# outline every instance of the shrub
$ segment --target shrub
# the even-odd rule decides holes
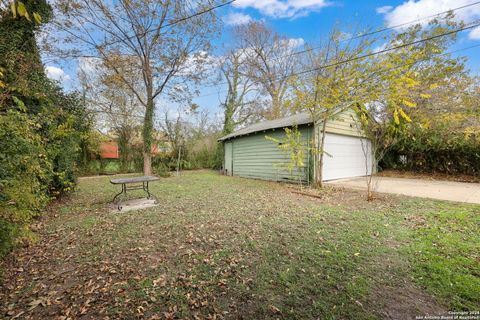
[[[385,156],[381,164],[381,168],[387,168],[430,173],[461,174],[476,176],[480,176],[480,137],[474,133],[470,134],[437,127],[429,129],[418,127],[412,127],[408,134],[401,138],[398,143],[391,148]]]
[[[187,154],[186,159],[190,164],[191,167],[195,169],[205,168],[212,169],[219,169],[222,165],[223,153],[223,149],[221,144],[216,141],[217,135],[211,135],[198,140],[191,146],[189,151]]]
[[[76,183],[77,169],[76,163],[80,160],[80,143],[82,139],[82,130],[87,130],[88,126],[84,128],[78,126],[83,122],[70,112],[58,108],[53,112],[46,111],[36,114],[30,114],[12,109],[0,116],[0,219],[8,226],[0,230],[0,238],[4,239],[0,245],[0,252],[6,252],[16,240],[10,237],[22,236],[33,218],[37,217],[51,198],[57,197],[67,192],[72,191]]]
[[[34,130],[39,124],[26,115],[15,111],[9,111],[6,115],[0,116],[0,218],[2,226],[0,230],[0,254],[3,254],[11,248],[16,238],[24,228],[38,213],[45,206],[49,199],[48,190],[53,178],[52,166],[48,159],[41,138]]]
[[[38,216],[49,200],[73,189],[77,173],[77,163],[81,158],[82,147],[88,148],[87,138],[91,128],[92,121],[86,110],[83,99],[76,94],[66,94],[53,82],[47,78],[36,42],[35,33],[40,27],[40,23],[33,23],[21,15],[17,16],[10,14],[10,7],[2,6],[0,10],[0,86],[0,221],[3,225],[0,229],[0,254],[4,254],[16,243],[16,238],[28,232],[28,225],[34,217]],[[24,2],[24,12],[40,12],[42,23],[48,22],[52,11],[46,0]],[[84,155],[89,152],[84,148]]]
[[[157,175],[161,177],[169,177],[170,175],[170,169],[165,163],[159,162],[153,167],[153,170],[156,175]]]

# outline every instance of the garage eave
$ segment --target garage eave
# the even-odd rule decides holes
[[[233,138],[250,134],[273,129],[288,127],[299,125],[309,124],[313,123],[310,115],[307,111],[290,116],[278,119],[263,121],[247,127],[236,131],[230,134],[220,138],[218,141],[224,141]]]

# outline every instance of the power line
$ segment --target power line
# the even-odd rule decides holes
[[[200,11],[188,16],[177,19],[167,23],[167,24],[163,25],[156,29],[151,30],[147,30],[142,33],[126,37],[125,38],[112,41],[110,43],[106,43],[103,45],[108,46],[117,43],[132,39],[136,37],[143,37],[147,35],[148,33],[152,32],[156,32],[161,29],[169,27],[188,20],[193,18],[213,11],[220,8],[231,4],[238,0],[229,0],[229,1],[219,4],[213,6],[204,10]]]
[[[349,41],[384,32],[390,30],[396,29],[417,22],[436,17],[445,14],[480,4],[480,0],[469,4],[457,7],[441,12],[431,15],[420,18],[396,25],[375,30],[370,32],[362,33],[352,37],[345,39],[341,40],[341,42]],[[232,0],[216,5],[202,11],[197,12],[189,16],[177,19],[162,26],[159,29],[165,28],[187,20],[215,10],[217,9],[231,4],[238,0]],[[313,47],[304,50],[298,51],[279,57],[272,58],[266,61],[272,61],[277,60],[291,56],[300,54],[312,51],[322,47]],[[141,34],[137,34],[121,39],[115,40],[105,44],[105,45],[109,45],[124,41],[129,40],[137,36],[144,36],[150,32],[154,32],[158,30],[148,30]],[[93,56],[84,56],[87,57],[95,57]]]
[[[230,0],[223,3],[218,4],[204,10],[195,13],[191,15],[174,20],[153,30],[147,30],[142,34],[137,34],[123,38],[112,41],[109,43],[102,44],[108,46],[117,43],[132,39],[139,36],[144,36],[151,32],[156,32],[162,29],[179,23],[201,15],[208,13],[220,8],[231,4],[238,0]],[[102,58],[97,55],[76,55],[76,58]],[[81,39],[80,37],[76,36],[72,33],[62,27],[58,25],[60,27],[65,31],[75,36],[76,38]],[[94,42],[92,44],[97,47]]]
[[[316,71],[346,63],[369,57],[405,47],[413,45],[445,36],[456,33],[479,26],[480,24],[476,24],[474,25],[468,26],[455,30],[441,34],[408,43],[379,51],[345,60],[332,64],[298,72],[279,79],[273,80],[276,81],[284,80],[292,76],[305,74],[314,71]],[[348,41],[386,31],[401,27],[410,24],[450,12],[462,9],[479,4],[479,1],[473,3],[455,8],[442,12],[390,27],[379,29],[371,32],[365,33],[346,39],[340,41]],[[173,25],[192,18],[212,11],[219,8],[231,4],[237,0],[231,0],[196,13],[192,15],[175,20],[165,25],[160,27],[160,29]],[[320,48],[318,47],[314,48],[311,48],[286,55],[282,57],[277,57],[268,61],[281,59],[286,57],[311,51]],[[200,98],[220,93],[221,92],[225,92],[225,90],[222,91],[198,96],[195,98]],[[144,33],[144,35],[150,32],[155,30],[149,30]],[[125,39],[130,39],[136,36],[133,36]],[[119,42],[123,40],[115,40]]]
[[[376,72],[377,74],[386,72],[402,68],[403,67],[412,66],[418,63],[430,60],[430,58],[423,58],[425,59],[420,59],[410,63],[408,63],[393,67],[384,69],[378,72]],[[480,44],[476,44],[478,45],[473,45],[471,46],[458,49],[440,54],[437,56],[442,56],[468,50],[475,48],[480,47]],[[237,105],[240,106],[251,104],[253,102],[248,102],[239,104]],[[354,78],[353,77],[351,77],[344,79],[348,81]],[[368,81],[363,81],[362,84],[367,82]]]
[[[278,79],[274,79],[273,81],[281,81],[297,75],[302,75],[310,72],[317,71],[324,69],[329,68],[354,61],[362,59],[380,54],[395,50],[410,46],[428,41],[463,31],[480,26],[480,22],[472,25],[440,34],[429,37],[400,45],[371,53],[355,57],[337,62],[332,64],[320,66],[315,68],[305,70],[295,73],[289,75]],[[457,52],[477,47],[480,45],[476,45],[470,47],[445,53],[440,55],[451,54]],[[200,98],[208,96],[215,95],[222,92],[228,92],[228,90],[224,90],[213,93],[211,93],[198,96],[195,98]],[[392,70],[398,68],[397,67],[386,70]],[[425,59],[420,61],[425,61],[429,59]],[[251,102],[247,103],[251,105]],[[402,65],[401,67],[406,65]],[[414,62],[417,63],[418,61]]]
[[[185,21],[194,17],[202,15],[209,12],[213,11],[217,9],[231,4],[238,0],[231,0],[221,4],[211,7],[203,11],[198,12],[187,17],[181,18],[175,21],[161,27],[161,28],[166,27]]]
[[[422,62],[430,60],[430,58],[425,58],[407,64],[403,64],[398,66],[393,67],[384,69],[380,71],[382,73],[397,69],[408,66],[412,66],[420,62]],[[468,50],[475,48],[480,47],[480,44],[476,44],[478,45],[474,45],[454,50],[442,53],[437,56],[442,56]],[[131,115],[127,113],[123,113],[109,112],[101,110],[88,110],[88,111],[96,113],[101,113],[117,115],[128,116],[140,118],[144,119],[143,118],[142,116],[132,115]],[[254,102],[245,102],[238,105],[241,106],[251,104]],[[348,78],[347,80],[351,79],[352,78]]]
[[[414,41],[400,45],[374,52],[363,55],[358,56],[348,59],[310,69],[305,70],[290,74],[291,75],[281,77],[277,79],[272,80],[276,82],[285,80],[293,76],[301,75],[307,73],[321,70],[332,67],[373,56],[395,50],[414,45],[446,36],[470,29],[480,26],[480,22],[472,25],[467,26],[447,32]],[[228,92],[228,90],[223,90],[214,92],[198,96],[195,98],[200,98],[208,96],[216,95],[223,92]],[[256,81],[257,85],[260,82]],[[219,84],[225,84],[224,82]]]
[[[420,18],[396,25],[375,30],[370,32],[358,34],[358,35],[345,39],[340,40],[340,42],[345,42],[362,38],[368,36],[399,28],[408,25],[421,21],[432,18],[440,16],[447,13],[452,12],[463,9],[480,4],[480,1],[478,1],[462,6],[453,8],[442,12]],[[266,62],[276,61],[278,60],[287,58],[293,56],[298,55],[316,50],[322,48],[321,46],[317,46],[294,52],[277,57],[266,59]],[[227,82],[221,82],[214,85],[208,87],[215,87],[219,85],[227,84]]]
[[[363,37],[368,36],[387,31],[392,30],[408,25],[421,21],[439,16],[452,12],[476,5],[480,4],[480,1],[477,2],[447,10],[442,12],[427,16],[396,25],[375,30],[370,32],[364,33],[359,33],[361,34],[346,39],[342,39],[341,42],[344,42],[358,39]],[[309,48],[305,50],[295,52],[290,55],[300,54],[315,50],[322,47],[312,47],[314,48]],[[274,60],[279,59],[278,57]]]
[[[157,32],[162,29],[179,23],[190,19],[213,11],[220,8],[231,4],[238,0],[229,0],[229,1],[215,5],[211,7],[188,16],[177,19],[170,22],[157,28],[158,29],[147,30],[142,33],[137,34],[137,33],[131,36],[127,36],[123,38],[117,37],[119,39],[104,43],[102,46],[109,46],[113,44],[130,40],[136,37],[142,37],[146,35],[151,32]],[[57,24],[57,27],[59,27],[64,31],[81,40],[88,43],[87,41],[72,33],[62,27],[61,25]],[[75,55],[76,58],[102,58],[97,55]],[[94,42],[90,44],[99,47]],[[122,30],[119,31],[123,32]]]
[[[299,75],[305,73],[311,72],[312,71],[316,71],[336,66],[350,62],[373,56],[395,50],[403,48],[435,39],[446,36],[470,29],[480,26],[480,22],[472,25],[463,27],[459,29],[453,30],[440,34],[421,39],[408,43],[396,46],[367,54],[340,61],[329,65],[322,66],[295,74],[295,75]]]
[[[453,8],[442,12],[427,16],[389,27],[378,29],[370,32],[364,33],[345,39],[341,40],[341,42],[349,41],[361,38],[379,33],[386,31],[391,30],[398,28],[417,22],[442,15],[447,13],[452,12],[463,9],[480,4],[480,0],[472,3],[465,5]],[[189,16],[177,19],[164,25],[160,27],[160,29],[174,25],[200,15],[213,11],[217,9],[231,4],[237,0],[231,0],[226,2],[216,5],[204,10],[195,13]],[[267,59],[267,62],[274,61],[316,50],[322,47],[314,47],[299,51],[298,51],[278,57]],[[138,35],[127,37],[127,38],[116,40],[106,44],[109,45],[131,39]],[[215,87],[219,85],[227,84],[227,82],[222,82],[214,85],[208,86],[204,87]],[[219,92],[198,96],[197,98],[218,94]],[[152,32],[157,30],[147,30],[142,36],[147,34],[148,32]],[[93,55],[88,57],[94,57]]]

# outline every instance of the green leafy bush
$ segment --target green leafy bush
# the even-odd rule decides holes
[[[2,228],[0,238],[4,239],[0,245],[0,252],[8,251],[15,241],[14,237],[21,235],[26,231],[26,227],[45,207],[49,200],[73,190],[78,172],[76,163],[80,161],[82,134],[85,130],[90,130],[88,123],[73,112],[60,108],[56,108],[52,111],[46,108],[38,114],[29,114],[12,108],[0,117],[0,220],[9,227]],[[59,94],[57,102],[61,103],[64,97]]]
[[[158,162],[153,168],[154,173],[158,176],[163,177],[169,177],[171,172],[169,167],[164,163],[162,162]]]
[[[1,7],[0,12],[0,190],[0,255],[5,254],[22,237],[28,233],[28,225],[45,207],[49,200],[70,191],[74,188],[78,171],[77,163],[89,153],[90,144],[89,139],[92,123],[91,117],[87,113],[83,100],[76,94],[66,94],[53,82],[46,77],[44,69],[36,42],[35,33],[41,24],[38,18],[33,21],[26,19],[24,15],[16,16],[9,11],[11,7]],[[27,12],[35,13],[41,16],[41,22],[48,22],[52,12],[51,8],[45,0],[24,2]]]
[[[25,230],[25,226],[42,210],[49,200],[48,189],[52,180],[53,173],[51,164],[47,158],[46,151],[41,138],[35,131],[39,124],[26,115],[16,111],[10,111],[5,115],[0,116],[0,237],[0,256],[5,254],[13,247],[18,236]]]
[[[429,173],[462,174],[476,176],[480,176],[480,136],[474,132],[470,133],[463,131],[454,131],[447,128],[436,127],[427,129],[420,126],[412,126],[408,132],[391,148],[385,156],[381,164],[381,168],[386,168],[415,171]]]
[[[152,166],[154,169],[154,171],[160,171],[164,170],[167,171],[171,171],[176,169],[176,161],[175,157],[173,153],[162,153],[155,155],[152,159]],[[142,160],[142,169],[143,167],[143,158]]]
[[[187,158],[189,163],[190,163],[192,168],[197,169],[203,168],[214,169],[219,169],[222,165],[223,153],[223,149],[221,145],[217,143],[210,147],[205,145],[189,153]]]
[[[45,148],[40,137],[34,130],[39,124],[26,115],[15,111],[10,111],[5,115],[0,117],[0,198],[1,218],[14,222],[28,222],[37,211],[43,208],[48,200],[48,188],[52,180],[53,172],[51,163],[48,161]]]

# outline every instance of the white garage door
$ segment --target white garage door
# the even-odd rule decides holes
[[[325,139],[325,144],[324,148],[326,152],[324,155],[323,174],[323,180],[330,180],[343,178],[369,175],[371,172],[372,163],[371,146],[370,141],[354,137],[327,133]],[[368,152],[368,157],[365,156],[364,148]]]

